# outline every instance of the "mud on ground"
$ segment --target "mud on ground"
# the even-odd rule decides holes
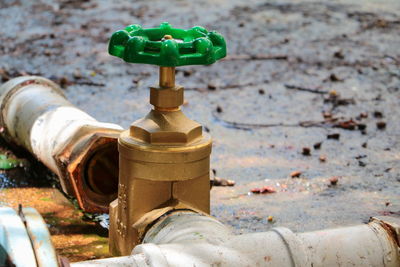
[[[296,231],[305,231],[363,223],[371,216],[382,214],[400,215],[400,125],[399,121],[400,83],[400,2],[396,0],[380,1],[257,1],[220,0],[216,1],[101,1],[5,0],[0,3],[0,74],[3,81],[19,75],[36,74],[52,79],[61,85],[72,102],[101,121],[118,123],[125,127],[148,112],[148,87],[157,81],[157,67],[128,64],[107,54],[107,41],[113,32],[135,22],[146,27],[153,27],[164,21],[169,21],[173,26],[184,28],[201,25],[225,35],[228,47],[228,58],[209,66],[190,66],[178,68],[177,81],[186,87],[186,104],[183,109],[186,114],[204,125],[214,138],[212,166],[217,176],[237,181],[235,187],[214,187],[211,192],[212,202],[212,215],[235,228],[237,232],[265,231],[271,227],[284,226]],[[270,185],[277,193],[256,194],[249,191]]]

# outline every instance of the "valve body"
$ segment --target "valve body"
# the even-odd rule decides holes
[[[201,125],[185,116],[179,107],[183,102],[183,87],[174,85],[174,68],[168,67],[161,67],[160,80],[160,86],[150,88],[150,102],[154,107],[147,116],[133,123],[129,129],[121,134],[118,141],[119,157],[119,175],[118,198],[110,204],[110,251],[115,255],[129,255],[136,244],[140,243],[148,225],[165,213],[173,209],[188,209],[208,214],[210,209],[209,177],[211,145],[212,144],[210,136],[202,131]]]
[[[119,175],[118,198],[110,204],[110,252],[115,255],[129,255],[134,247],[141,242],[146,232],[154,222],[170,211],[182,209],[208,214],[210,210],[210,188],[209,179],[211,144],[210,136],[202,132],[202,126],[184,115],[180,109],[184,99],[184,88],[175,84],[175,66],[210,64],[226,56],[226,46],[224,38],[216,32],[209,32],[203,27],[194,27],[188,30],[177,29],[166,23],[162,23],[159,28],[144,29],[139,25],[131,25],[113,34],[109,44],[109,53],[131,63],[142,63],[160,66],[160,77],[158,86],[150,88],[150,102],[154,107],[145,117],[134,122],[127,131],[122,132],[118,140],[119,160]]]

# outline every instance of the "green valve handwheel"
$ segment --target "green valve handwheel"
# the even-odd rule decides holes
[[[140,25],[134,24],[114,33],[111,38],[109,45],[109,53],[114,56],[121,57],[125,62],[151,64],[166,67],[173,67],[187,65],[209,65],[226,56],[226,44],[223,36],[215,31],[208,32],[204,27],[197,26],[187,30],[174,28],[169,23],[164,22],[157,28],[143,29]]]

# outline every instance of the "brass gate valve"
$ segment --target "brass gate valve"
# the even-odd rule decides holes
[[[159,28],[144,29],[139,25],[132,25],[114,33],[109,43],[109,53],[131,63],[142,63],[160,66],[159,86],[150,87],[150,102],[154,107],[145,117],[134,122],[129,129],[120,135],[118,144],[119,152],[119,179],[118,198],[110,204],[110,252],[115,255],[129,255],[135,245],[139,244],[148,226],[170,210],[179,209],[188,209],[207,214],[210,210],[209,172],[210,168],[211,140],[210,136],[202,131],[202,126],[184,115],[180,108],[184,100],[184,87],[175,84],[175,67],[186,65],[208,65],[226,56],[226,46],[224,38],[218,32],[208,32],[205,28],[197,26],[187,30],[173,28],[167,23],[162,23]]]

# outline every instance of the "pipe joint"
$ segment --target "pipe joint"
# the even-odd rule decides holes
[[[59,177],[60,183],[64,192],[77,198],[80,207],[84,210],[90,212],[108,212],[109,203],[117,196],[118,174],[118,162],[117,139],[122,129],[119,125],[99,122],[89,115],[71,104],[66,98],[61,89],[54,83],[46,78],[34,76],[23,76],[9,81],[0,87],[0,103],[1,109],[0,122],[4,130],[2,135],[6,140],[23,147],[30,152]]]

